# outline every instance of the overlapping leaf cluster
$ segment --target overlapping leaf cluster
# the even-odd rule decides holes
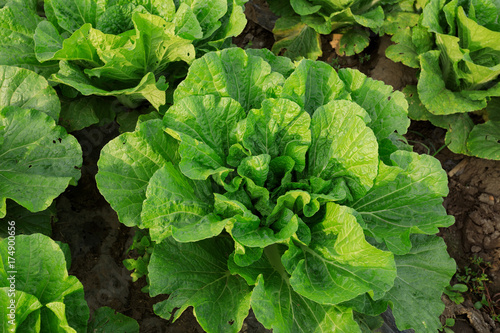
[[[302,57],[315,60],[322,55],[322,48],[319,34],[327,35],[332,33],[343,34],[336,50],[338,54],[350,56],[361,52],[369,45],[370,37],[370,28],[373,32],[383,34],[387,33],[394,34],[402,23],[404,27],[418,19],[416,1],[386,0],[367,1],[363,0],[347,1],[330,0],[326,1],[318,0],[293,0],[287,1],[269,0],[271,11],[280,16],[273,31],[276,41],[273,47],[273,51],[278,52],[286,48],[284,55],[294,59]]]
[[[104,307],[96,310],[89,324],[89,308],[84,298],[84,291],[83,286],[75,276],[68,275],[68,270],[71,264],[69,248],[66,244],[55,242],[45,235],[39,234],[33,234],[7,238],[0,242],[0,305],[3,309],[0,315],[1,321],[0,327],[3,332],[63,332],[72,333],[104,331],[109,332],[115,331],[122,332],[139,332],[139,327],[137,321],[120,314],[115,314],[114,310]]]
[[[387,49],[387,56],[396,61],[400,61],[409,66],[420,69],[418,85],[406,87],[405,92],[410,102],[410,117],[419,120],[429,120],[435,125],[448,130],[446,141],[453,152],[491,159],[500,159],[500,42],[500,26],[499,22],[500,8],[498,2],[488,0],[482,1],[459,1],[431,0],[425,7],[417,26],[401,31],[392,38],[397,44]],[[479,117],[471,115],[475,111],[479,111]]]
[[[0,55],[0,64],[26,67],[42,73],[53,82],[64,85],[63,91],[65,95],[73,98],[79,95],[117,96],[124,105],[135,107],[139,101],[146,100],[157,109],[165,103],[165,90],[168,85],[164,76],[167,71],[173,73],[172,64],[178,62],[191,63],[195,56],[230,45],[229,37],[237,35],[243,30],[246,22],[242,6],[246,0],[186,1],[160,0],[44,0],[42,9],[37,7],[37,0],[9,0],[0,10],[0,41],[2,48]],[[40,17],[37,10],[42,10],[44,17]]]
[[[324,63],[305,60],[295,64],[266,50],[228,49],[209,53],[193,63],[186,78],[175,91],[173,105],[162,119],[139,121],[135,132],[122,134],[103,148],[96,177],[99,189],[126,225],[149,229],[152,240],[157,242],[148,268],[151,295],[170,293],[169,299],[155,305],[155,312],[162,317],[176,319],[191,305],[199,322],[207,332],[238,332],[251,306],[259,321],[275,332],[359,332],[390,305],[393,309],[399,327],[430,331],[441,327],[437,318],[444,307],[440,300],[441,292],[455,271],[454,262],[447,255],[443,241],[432,234],[453,222],[442,206],[442,197],[447,194],[447,177],[436,159],[411,153],[399,139],[408,127],[407,104],[402,94],[353,70],[335,71]]]

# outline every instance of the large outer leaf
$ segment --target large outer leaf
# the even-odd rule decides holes
[[[408,254],[401,256],[395,256],[397,271],[394,287],[388,292],[384,299],[390,302],[398,328],[403,330],[412,328],[419,332],[435,332],[441,328],[439,317],[445,307],[441,300],[441,295],[455,273],[456,267],[454,260],[449,257],[443,239],[436,236],[415,235],[411,236],[412,248]]]
[[[470,155],[470,152],[467,147],[467,139],[474,125],[472,119],[466,114],[436,115],[429,112],[421,102],[418,94],[417,87],[408,85],[403,90],[404,93],[409,104],[409,118],[416,120],[428,120],[434,125],[448,130],[445,139],[445,143],[450,150],[458,154]]]
[[[296,16],[278,18],[273,31],[276,41],[272,49],[275,54],[280,53],[281,49],[286,49],[283,55],[294,60],[298,60],[304,57],[308,59],[316,60],[320,56],[322,55],[320,35],[312,28],[301,22],[300,17]]]
[[[246,111],[255,108],[260,108],[262,102],[275,88],[283,82],[283,76],[277,73],[271,73],[271,66],[261,58],[247,55],[244,50],[237,48],[232,48],[217,52],[209,53],[197,60],[190,66],[188,74],[185,80],[179,84],[174,94],[174,101],[176,102],[187,96],[196,95],[201,96],[209,94],[214,94],[223,97],[230,97],[239,102]]]
[[[453,217],[447,215],[442,203],[442,198],[448,194],[447,177],[438,160],[428,155],[421,155],[404,151],[397,151],[391,157],[396,166],[388,167],[381,163],[373,188],[363,197],[349,205],[358,212],[366,223],[365,228],[377,238],[383,240],[391,251],[396,254],[405,254],[411,249],[410,233],[417,233],[434,234],[438,232],[438,227],[445,227],[451,225],[454,221]]]
[[[481,124],[475,126],[470,133],[468,138],[467,145],[472,155],[477,156],[481,158],[500,160],[500,121],[488,121],[488,122]]]
[[[366,111],[353,102],[342,100],[337,100],[319,108],[313,115],[311,125],[312,143],[308,153],[308,161],[307,172],[309,177],[317,177],[327,180],[340,177],[345,178],[354,196],[361,197],[370,189],[377,174],[378,164],[378,144],[372,130],[365,125]]]
[[[384,11],[382,7],[376,2],[371,2],[373,7],[363,12],[363,9],[354,9],[353,17],[356,22],[362,26],[370,28],[376,30],[381,27],[384,22]],[[364,1],[360,1],[352,7],[358,7],[366,6]],[[385,2],[385,3],[389,3],[389,1]],[[355,14],[357,12],[360,14]]]
[[[156,245],[149,266],[150,294],[154,296],[161,294],[170,294],[169,299],[154,306],[155,313],[164,318],[177,320],[188,306],[193,306],[195,315],[202,328],[209,332],[239,332],[250,308],[250,289],[244,279],[233,275],[227,269],[227,258],[234,248],[230,240],[226,238],[218,238],[192,243],[177,243],[170,238]]]
[[[471,151],[469,149],[467,140],[468,140],[470,133],[474,127],[473,119],[467,114],[452,114],[454,115],[441,116],[440,122],[445,121],[447,125],[448,130],[445,137],[445,143],[450,150],[458,154],[471,155]]]
[[[286,80],[280,97],[289,99],[297,103],[311,115],[320,107],[335,99],[345,98],[346,94],[344,88],[344,84],[332,67],[325,63],[308,60],[302,60],[293,73]]]
[[[310,117],[298,104],[286,99],[267,99],[262,104],[262,108],[257,110],[255,109],[250,111],[246,120],[246,128],[243,137],[243,143],[246,148],[250,150],[253,155],[268,154],[272,158],[276,158],[280,156],[290,156],[295,162],[295,169],[300,172],[305,168],[305,156],[311,142],[310,121]]]
[[[262,277],[258,279],[257,284],[252,294],[252,308],[257,318],[265,327],[273,330],[273,332],[280,333],[292,332],[309,333],[331,332],[334,333],[355,333],[360,332],[358,325],[353,319],[352,309],[345,308],[340,306],[331,306],[316,303],[297,293],[276,273],[271,275],[266,279]]]
[[[197,19],[190,6],[185,3],[180,3],[179,7],[175,15],[173,22],[175,25],[175,30],[176,34],[183,38],[192,40],[199,39],[203,37],[203,32],[201,27]]]
[[[177,141],[165,133],[161,120],[152,120],[138,124],[136,132],[123,134],[108,143],[102,150],[98,165],[99,171],[96,176],[96,180],[99,190],[117,213],[121,222],[128,226],[141,225],[140,215],[142,210],[143,202],[146,198],[146,189],[153,174],[167,162],[177,162]]]
[[[92,65],[97,66],[102,65],[97,53],[96,49],[90,40],[88,40],[88,35],[92,28],[91,24],[85,24],[72,34],[69,38],[65,39],[61,36],[54,25],[48,21],[42,21],[37,27],[34,35],[36,56],[39,61],[43,62],[51,60],[80,60]]]
[[[290,248],[284,255],[282,259],[288,271],[292,272],[290,283],[295,291],[308,298],[322,304],[336,304],[350,300],[364,293],[369,292],[373,293],[375,299],[379,299],[393,286],[396,270],[392,253],[378,250],[367,242],[362,229],[353,215],[349,213],[349,208],[332,203],[327,203],[324,221],[311,227],[311,243],[307,246],[290,244]]]
[[[0,9],[0,45],[2,45],[2,50],[0,53],[0,65],[15,65],[19,66],[24,65],[40,65],[36,58],[34,50],[35,45],[33,37],[37,24],[43,19],[37,15],[35,10],[24,3],[19,1],[8,1],[7,4]]]
[[[15,273],[15,281],[16,289],[30,295],[34,296],[42,305],[41,327],[42,331],[54,332],[58,330],[60,325],[52,326],[56,323],[67,324],[78,332],[85,331],[89,315],[89,309],[84,298],[83,287],[76,277],[67,275],[65,256],[58,245],[48,237],[40,234],[36,234],[28,236],[16,236]],[[8,261],[8,242],[6,238],[0,245],[0,251],[3,267],[0,267],[0,287],[6,287],[10,285],[7,279],[9,270]],[[55,322],[50,318],[54,315],[59,318]]]
[[[80,130],[94,124],[98,124],[98,126],[107,125],[111,123],[116,116],[117,106],[117,101],[113,98],[104,98],[95,96],[89,97],[81,97],[68,100],[62,100],[61,110],[59,123],[69,132]],[[128,115],[131,113],[127,112],[122,114]]]
[[[409,67],[415,68],[419,68],[420,65],[418,57],[418,52],[412,40],[412,36],[413,30],[409,27],[405,27],[407,28],[398,30],[391,39],[391,41],[396,43],[388,46],[385,53],[388,58],[395,62],[400,62]]]
[[[361,52],[368,46],[370,41],[369,36],[369,32],[365,30],[357,29],[351,29],[344,33],[341,37],[337,51],[337,53],[343,56],[352,56]]]
[[[231,144],[231,132],[236,126],[237,122],[245,117],[245,113],[241,106],[234,100],[230,98],[218,98],[212,95],[204,96],[191,96],[176,102],[165,115],[163,121],[167,132],[180,142],[179,152],[181,156],[180,169],[187,176],[192,179],[204,179],[213,174],[223,173],[232,170],[227,168],[226,160]]]
[[[97,24],[97,19],[104,9],[104,1],[88,0],[51,0],[49,1],[45,1],[45,6],[51,7],[50,9],[54,14],[59,26],[71,34],[86,23],[90,23],[94,28]]]
[[[175,239],[182,242],[192,242],[218,235],[227,223],[213,213],[213,201],[209,182],[192,181],[171,165],[167,163],[155,173],[149,182],[146,193],[147,198],[144,202],[141,216],[142,222],[142,227],[149,228],[152,240],[159,242],[172,234]]]
[[[41,112],[31,109],[22,109],[18,107],[5,107],[0,112],[0,217],[4,217],[6,213],[6,198],[12,199],[32,212],[40,211],[49,207],[53,200],[63,192],[69,184],[76,185],[76,181],[80,178],[80,168],[82,164],[82,152],[77,140],[73,137],[67,134],[64,128],[56,125],[53,119]]]
[[[393,91],[392,87],[380,81],[369,78],[361,72],[350,69],[341,69],[338,74],[340,78],[345,84],[345,88],[351,95],[352,100],[366,110],[370,117],[370,122],[366,123],[373,131],[379,143],[395,131],[401,134],[405,134],[410,124],[407,114],[408,104],[403,94],[398,91]]]
[[[140,81],[137,85],[131,88],[118,90],[107,90],[99,88],[91,79],[89,79],[79,67],[65,61],[60,61],[60,71],[51,77],[51,81],[64,84],[74,88],[84,95],[115,96],[130,107],[136,107],[135,103],[142,101],[146,99],[157,109],[165,103],[165,94],[164,90],[159,88],[153,72],[147,73]],[[128,104],[126,99],[123,98],[128,98]]]
[[[319,304],[297,293],[290,284],[289,278],[280,261],[281,251],[276,244],[265,249],[265,256],[255,263],[247,267],[240,267],[234,264],[230,258],[229,266],[233,274],[238,274],[245,278],[249,284],[256,285],[252,293],[251,302],[252,308],[258,320],[267,328],[279,333],[297,332],[302,333],[318,333],[323,332],[342,333],[361,333],[357,324],[353,319],[353,314],[352,310],[344,307]]]
[[[29,294],[22,291],[16,290],[15,293],[14,315],[16,324],[14,326],[10,323],[14,318],[10,317],[9,316],[11,309],[12,303],[10,302],[12,298],[9,294],[11,294],[10,287],[2,287],[0,290],[0,306],[5,309],[0,316],[2,325],[0,327],[1,332],[11,332],[16,329],[21,332],[21,328],[25,322],[29,315],[36,317],[40,320],[40,309],[42,305],[35,296]],[[26,326],[25,324],[23,328],[33,331],[37,329],[36,325]]]
[[[260,57],[266,61],[270,65],[273,72],[277,72],[281,74],[286,78],[293,72],[296,67],[294,63],[287,57],[277,56],[269,50],[264,48],[265,49],[247,49],[246,51],[247,55]]]
[[[29,70],[21,68],[8,66],[0,66],[0,109],[7,106],[16,106],[21,108],[34,109],[45,113],[50,116],[53,120],[57,122],[61,108],[58,96],[54,89],[48,83],[44,78]]]
[[[102,307],[95,310],[93,316],[92,320],[89,324],[87,332],[114,332],[135,333],[139,333],[139,324],[135,320],[120,313],[111,308],[107,307]]]
[[[300,15],[309,15],[317,12],[321,10],[321,5],[314,5],[304,0],[290,0],[290,4],[294,10],[294,11]]]

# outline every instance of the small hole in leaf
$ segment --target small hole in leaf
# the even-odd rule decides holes
[[[388,96],[388,100],[390,101],[391,100],[391,96]]]
[[[63,142],[62,141],[62,139],[60,138],[58,138],[59,143]]]
[[[52,141],[55,145],[56,141],[55,140]]]
[[[405,53],[400,52],[399,55],[403,55]]]
[[[230,320],[228,323],[230,324],[228,325],[233,325],[234,324],[234,320]]]
[[[413,96],[412,92],[410,95],[409,93],[409,97],[413,97]]]
[[[82,169],[80,167],[76,166],[74,166],[74,169],[78,170]]]
[[[29,165],[28,168],[31,168],[32,166],[33,165]]]

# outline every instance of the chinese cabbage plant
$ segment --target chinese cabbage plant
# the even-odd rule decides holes
[[[84,298],[84,291],[83,286],[77,278],[68,274],[71,256],[67,244],[56,242],[41,233],[30,235],[21,235],[4,239],[0,244],[0,305],[3,309],[0,315],[2,332],[65,332],[69,333],[94,332],[139,332],[139,326],[136,321],[121,314],[116,314],[112,309],[104,307],[96,310],[92,319],[89,324],[89,308]]]
[[[387,33],[394,34],[401,25],[405,27],[418,19],[417,7],[419,7],[416,0],[385,0],[367,1],[363,0],[347,1],[330,0],[326,1],[314,0],[268,0],[271,10],[280,17],[277,21],[273,30],[276,41],[272,49],[277,53],[285,49],[284,55],[294,59],[302,57],[315,60],[322,54],[320,34],[327,35],[332,33],[343,34],[336,49],[338,54],[350,56],[362,52],[370,43],[370,30],[381,35]]]
[[[209,53],[192,63],[187,78],[175,90],[174,102],[162,119],[139,122],[134,132],[122,134],[102,149],[96,181],[100,190],[124,224],[148,229],[155,246],[148,268],[151,295],[170,294],[169,298],[153,307],[160,317],[176,319],[191,305],[199,322],[207,332],[238,332],[251,307],[261,324],[275,332],[359,332],[391,305],[400,329],[413,328],[426,332],[440,328],[438,317],[444,307],[439,297],[455,271],[454,261],[447,256],[444,242],[432,234],[454,222],[442,207],[442,197],[448,193],[446,175],[434,157],[412,153],[400,139],[409,124],[406,101],[401,93],[354,70],[336,71],[325,63],[306,60],[296,63],[265,50],[228,49]]]
[[[25,67],[38,71],[55,83],[60,84],[63,95],[72,99],[80,95],[95,97],[82,102],[76,99],[73,108],[91,104],[93,108],[88,113],[99,119],[108,117],[98,106],[104,102],[94,96],[115,96],[127,107],[134,108],[145,99],[156,109],[165,104],[168,83],[179,79],[175,73],[183,77],[186,65],[205,52],[229,46],[232,36],[238,35],[244,28],[246,21],[243,11],[244,0],[187,1],[157,0],[70,0],[43,0],[43,10],[37,7],[37,1],[8,0],[0,11],[1,42],[0,64]],[[41,10],[45,17],[39,16],[37,10]]]
[[[429,120],[436,126],[447,129],[446,142],[453,152],[490,159],[500,159],[500,45],[500,7],[499,3],[491,0],[479,1],[458,1],[430,0],[425,7],[417,26],[401,31],[392,38],[397,44],[389,47],[386,52],[388,57],[395,61],[399,61],[408,66],[420,69],[418,85],[405,87],[405,92],[410,102],[410,117],[417,120]]]

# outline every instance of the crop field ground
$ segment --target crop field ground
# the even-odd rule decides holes
[[[132,242],[133,230],[120,223],[115,213],[99,192],[95,183],[96,165],[100,150],[110,139],[118,135],[117,128],[110,125],[102,127],[91,127],[75,133],[84,150],[84,163],[82,169],[82,177],[77,187],[71,187],[57,200],[58,222],[54,224],[53,238],[70,244],[73,260],[70,274],[77,276],[84,286],[86,298],[92,310],[106,305],[139,321],[141,332],[163,332],[167,333],[204,332],[189,311],[173,324],[156,316],[151,306],[167,297],[152,298],[140,291],[146,284],[145,277],[131,283],[130,272],[123,267],[122,261],[135,254],[126,252]],[[473,275],[484,272],[487,276],[483,291],[464,293],[465,301],[458,306],[443,295],[444,302],[447,306],[442,318],[456,318],[454,332],[460,333],[477,332],[500,332],[500,323],[492,319],[492,314],[500,315],[500,161],[493,161],[453,154],[444,146],[445,131],[426,122],[413,122],[406,137],[416,152],[434,155],[439,160],[449,176],[449,194],[444,203],[448,213],[457,219],[453,226],[441,230],[440,234],[446,242],[450,256],[456,260],[462,277],[466,276],[466,266],[473,270]],[[340,57],[328,50],[328,41],[324,42],[325,52],[323,60],[336,66],[356,68],[375,79],[381,80],[399,89],[416,80],[414,70],[388,60],[383,52],[390,43],[388,38],[374,39],[368,50],[360,56]],[[273,42],[273,35],[263,27],[254,22],[251,16],[247,28],[234,41],[239,47],[269,48]],[[254,333],[267,331],[251,315],[244,324],[242,332]],[[490,308],[484,306],[478,310],[474,306],[486,292],[489,298],[497,304]],[[475,265],[475,258],[482,258],[487,265]],[[459,283],[460,276],[456,276],[450,284]]]
[[[82,148],[83,160],[80,179],[77,186],[69,186],[55,201],[57,219],[52,224],[52,239],[67,243],[71,251],[71,266],[68,273],[77,277],[83,285],[87,302],[91,313],[96,309],[106,306],[134,319],[139,323],[141,333],[204,333],[190,308],[174,323],[161,318],[153,312],[153,305],[167,299],[167,295],[151,297],[141,289],[147,286],[146,278],[142,277],[133,283],[129,271],[123,265],[124,260],[139,257],[136,250],[128,251],[134,240],[135,228],[127,227],[119,221],[116,213],[98,190],[95,178],[101,150],[108,142],[120,134],[119,125],[114,122],[104,126],[95,125],[70,133],[76,137]],[[449,255],[456,261],[458,269],[450,284],[464,284],[469,291],[449,294],[464,297],[459,304],[453,301],[453,296],[443,294],[442,299],[446,307],[440,318],[444,328],[456,333],[500,333],[500,162],[452,153],[445,145],[446,130],[433,126],[430,122],[412,121],[405,137],[417,153],[431,155],[438,159],[448,176],[449,193],[443,204],[448,214],[455,218],[455,223],[447,228],[440,228],[439,236],[444,239]],[[388,59],[385,55],[386,48],[391,44],[390,37],[372,36],[370,44],[362,53],[351,57],[337,55],[331,44],[331,36],[322,36],[323,55],[319,58],[336,69],[345,68],[357,69],[371,78],[382,81],[398,90],[417,82],[417,71]],[[269,31],[274,23],[272,15],[258,10],[263,4],[259,1],[252,1],[246,5],[247,26],[239,36],[233,38],[233,44],[245,49],[271,48],[274,42],[273,34]],[[272,332],[263,327],[251,312],[245,321],[241,333],[257,333]],[[400,333],[388,320],[383,329],[383,333]],[[446,324],[448,318],[455,319],[451,326]]]

